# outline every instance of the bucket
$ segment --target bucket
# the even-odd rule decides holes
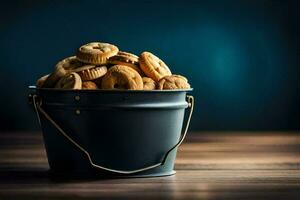
[[[184,90],[152,90],[148,91],[142,90],[69,90],[37,88],[30,86],[29,100],[34,107],[41,126],[51,174],[75,177],[147,177],[174,175],[174,164],[178,147],[183,141],[187,132],[193,110],[194,98],[187,94],[192,89]],[[185,115],[185,108],[189,108],[189,113]],[[186,122],[183,128],[184,118]]]

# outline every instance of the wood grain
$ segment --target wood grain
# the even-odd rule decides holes
[[[49,176],[47,160],[40,132],[22,133],[16,133],[2,132],[0,136],[0,199],[100,199],[300,199],[300,137],[297,133],[283,132],[201,132],[188,135],[186,142],[180,147],[176,163],[176,176],[153,178],[117,179],[95,180],[54,180]]]

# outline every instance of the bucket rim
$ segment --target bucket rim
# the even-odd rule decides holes
[[[109,89],[99,89],[95,90],[83,89],[78,90],[76,89],[66,89],[48,88],[38,88],[35,86],[32,85],[27,87],[30,89],[33,89],[43,91],[62,92],[67,92],[86,93],[126,93],[167,93],[186,92],[190,92],[194,90],[194,88],[184,89],[177,89],[159,90],[120,90],[122,89],[118,90],[114,89],[115,90]]]

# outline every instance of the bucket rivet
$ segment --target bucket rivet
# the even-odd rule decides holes
[[[29,104],[32,104],[32,99],[33,95],[31,94],[28,95],[28,100]]]
[[[80,96],[75,96],[75,100],[78,101],[80,100]]]
[[[75,112],[77,115],[80,115],[80,110],[77,109]]]

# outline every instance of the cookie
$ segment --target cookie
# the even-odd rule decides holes
[[[139,57],[131,53],[119,51],[117,54],[118,55],[113,56],[108,59],[108,63],[110,64],[117,65],[123,65],[128,66],[134,69],[141,74],[143,73],[139,67]]]
[[[68,74],[67,74],[60,79],[55,86],[55,88],[64,89],[81,89],[82,87],[82,82],[80,77],[77,73],[73,72]]]
[[[149,52],[143,52],[140,57],[139,59],[140,65],[140,67],[145,74],[152,79],[157,82],[162,78],[165,76],[173,75],[172,74],[170,70],[166,64],[163,61],[153,54]]]
[[[83,81],[87,81],[97,79],[103,76],[107,73],[107,67],[105,66],[99,66],[97,67],[85,70],[82,71],[78,73]]]
[[[74,70],[79,68],[83,66],[84,64],[77,59],[76,56],[70,56],[72,57],[68,57],[62,60],[56,64],[55,69],[55,70],[62,69],[66,70],[67,71]]]
[[[156,89],[156,82],[152,79],[148,77],[144,77],[142,78],[143,82],[143,90],[152,90]]]
[[[76,72],[79,68],[80,69],[82,70],[87,68],[83,68],[84,64],[81,62],[77,60],[76,56],[72,56],[67,58],[66,58],[57,63],[54,69],[53,73],[50,74],[43,85],[43,87],[48,88],[54,87],[60,78],[61,78],[67,74],[74,71],[75,70]]]
[[[89,90],[94,89],[98,89],[97,85],[93,82],[91,81],[86,81],[82,82],[82,89],[86,89]]]
[[[102,89],[123,89],[138,90],[142,90],[143,88],[143,83],[142,78],[138,72],[131,68],[127,66],[121,65],[116,65],[112,67],[111,67],[103,78],[101,83]]]
[[[78,60],[79,60],[84,63],[92,64],[97,65],[102,65],[107,63],[107,59],[117,54],[119,50],[117,49],[119,48],[111,44],[105,43],[96,42],[92,42],[84,45],[79,48],[76,55]]]
[[[170,76],[166,76],[161,79],[158,83],[158,89],[162,90],[165,89],[189,89],[190,87],[190,86],[186,78],[182,76],[178,75],[172,75]]]
[[[59,80],[65,75],[66,75],[66,71],[62,69],[55,69],[47,78],[44,83],[42,87],[45,88],[50,88],[54,87]]]
[[[102,80],[104,76],[101,77],[93,80],[92,81],[98,86],[96,87],[101,88],[101,86]]]
[[[83,71],[91,69],[96,67],[96,65],[83,65],[83,66],[76,68],[68,70],[70,72],[74,72],[78,73]]]
[[[44,83],[49,76],[49,74],[45,75],[39,78],[36,83],[37,88],[42,88],[44,84]]]

